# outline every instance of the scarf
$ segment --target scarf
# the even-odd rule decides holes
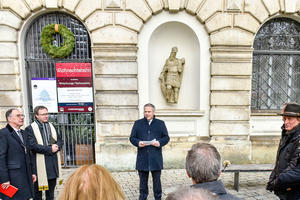
[[[48,146],[57,142],[57,135],[56,131],[54,127],[51,123],[42,123],[37,120],[31,124],[34,134],[38,144]],[[36,159],[37,173],[38,181],[39,191],[48,190],[49,190],[47,175],[45,163],[45,158],[44,154],[41,154],[37,153],[36,155]],[[62,180],[61,175],[62,175],[61,170],[61,158],[60,153],[56,152],[57,157],[59,174],[59,184],[62,184]],[[39,125],[43,127],[42,132],[44,133],[41,133],[40,128],[39,130]],[[44,134],[43,138],[41,134]]]

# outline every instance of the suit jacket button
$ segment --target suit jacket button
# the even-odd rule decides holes
[[[150,133],[150,131],[147,132]]]

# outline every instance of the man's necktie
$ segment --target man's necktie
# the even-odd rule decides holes
[[[22,135],[20,130],[17,130],[17,133],[19,137],[22,142],[23,143],[24,143]]]

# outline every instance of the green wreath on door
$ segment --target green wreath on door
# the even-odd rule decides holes
[[[66,57],[71,54],[74,48],[75,44],[75,39],[74,35],[71,31],[70,32],[66,26],[59,24],[49,24],[43,28],[41,35],[40,42],[41,45],[43,50],[49,55],[53,58],[62,58]],[[56,33],[60,34],[63,38],[63,42],[61,46],[59,47],[56,46],[52,44],[53,40],[54,40],[52,36],[56,34]]]

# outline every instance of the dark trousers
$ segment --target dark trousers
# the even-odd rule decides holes
[[[48,184],[49,190],[44,191],[46,192],[46,200],[54,200],[54,192],[56,184],[56,179],[48,179]],[[42,200],[42,191],[39,191],[38,188],[38,182],[35,182],[34,186],[35,192],[35,198],[33,199],[38,200]]]
[[[138,171],[140,180],[140,186],[139,190],[140,192],[139,200],[146,200],[149,192],[148,191],[148,183],[149,171]],[[155,200],[161,200],[162,192],[160,176],[161,176],[161,170],[156,170],[158,171],[151,171],[153,183],[153,191]]]

